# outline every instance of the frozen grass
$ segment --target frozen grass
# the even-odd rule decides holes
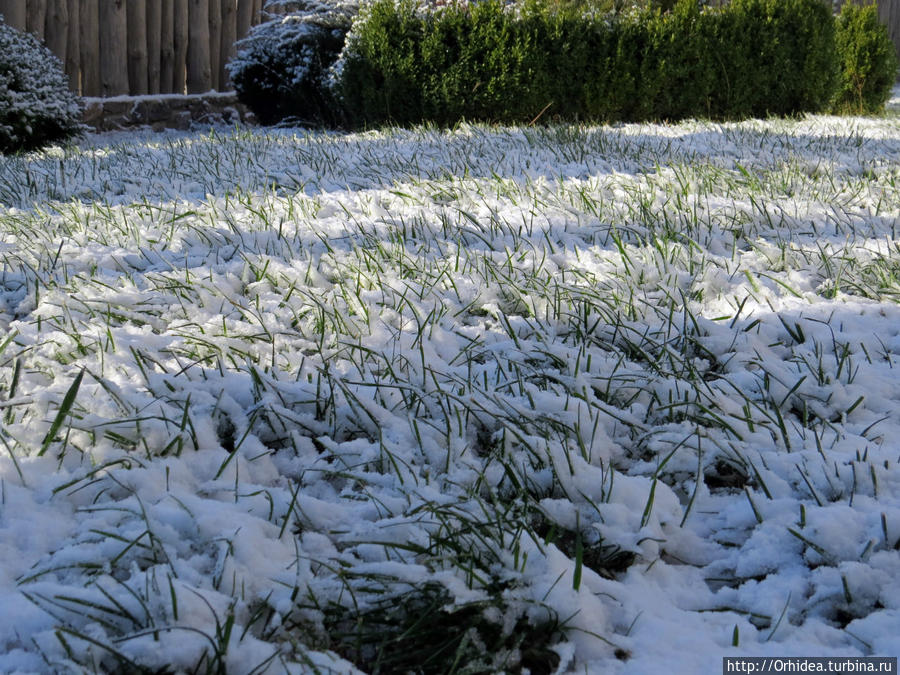
[[[103,672],[424,672],[712,672],[726,655],[897,654],[900,649],[900,370],[900,117],[878,119],[815,118],[722,125],[426,129],[346,135],[230,130],[184,135],[95,137],[80,147],[0,159],[0,415],[0,670]]]

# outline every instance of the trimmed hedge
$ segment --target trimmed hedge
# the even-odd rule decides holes
[[[875,9],[847,4],[837,20],[823,0],[734,0],[720,8],[701,8],[698,0],[645,0],[644,6],[621,11],[607,11],[620,0],[486,0],[435,7],[408,0],[378,0],[364,7],[345,36],[356,8],[331,10],[317,0],[291,1],[306,9],[259,27],[244,43],[231,72],[241,98],[267,123],[284,118],[357,127],[428,122],[448,127],[462,120],[523,124],[539,121],[621,121],[676,120],[691,117],[729,119],[830,111],[868,113],[883,108],[898,67],[885,28],[878,23]]]
[[[351,121],[358,125],[391,123],[406,124],[428,121],[450,125],[462,119],[525,124],[540,116],[570,120],[672,120],[695,116],[727,119],[828,110],[838,78],[834,19],[822,0],[736,0],[721,9],[701,9],[695,0],[680,0],[669,13],[647,8],[623,14],[596,16],[575,10],[548,9],[544,3],[530,2],[513,11],[497,0],[424,12],[408,1],[381,0],[367,9],[352,32],[342,56],[341,98]]]

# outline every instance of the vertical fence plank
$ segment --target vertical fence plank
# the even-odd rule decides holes
[[[220,44],[220,60],[219,87],[222,90],[230,88],[230,81],[225,67],[228,62],[235,54],[235,43],[237,39],[237,5],[236,0],[222,0],[222,32]]]
[[[47,46],[60,60],[64,64],[66,60],[68,37],[68,0],[50,0],[47,8],[45,42]]]
[[[187,79],[187,93],[202,93],[208,91],[211,87],[209,28],[209,0],[188,0],[189,17],[188,22]]]
[[[127,68],[129,84],[129,93],[135,95],[143,95],[149,92],[148,76],[148,64],[146,11],[146,0],[127,0],[126,5],[127,31]]]
[[[127,60],[128,56],[127,41],[127,16],[125,0],[100,0],[100,50],[102,57],[100,61],[101,89],[101,95],[105,97],[128,94],[129,88]]]
[[[3,15],[5,22],[12,27],[22,31],[26,30],[27,24],[26,0],[0,0],[0,15]]]
[[[80,71],[81,67],[80,48],[80,0],[67,0],[67,43],[66,56],[64,64],[69,81],[71,90],[77,93],[81,92],[81,82]]]
[[[80,16],[80,43],[82,95],[94,97],[101,95],[99,24],[99,0],[82,0]]]
[[[188,0],[174,0],[174,42],[175,48],[174,75],[172,93],[184,94],[186,85],[186,69],[188,46],[188,33],[189,13]]]
[[[43,41],[45,36],[45,27],[47,11],[47,0],[29,0],[26,21],[26,25],[27,31],[34,34],[39,40]]]
[[[175,91],[175,76],[174,13],[174,5],[173,0],[160,0],[161,12],[161,25],[160,29],[161,37],[160,72],[160,91],[164,93],[171,93]]]
[[[208,21],[209,31],[210,63],[210,76],[211,88],[215,90],[220,90],[220,56],[221,50],[220,45],[221,41],[222,29],[221,4],[220,0],[207,0],[209,23]]]
[[[252,24],[253,0],[237,0],[237,38],[240,39],[246,36]]]
[[[162,41],[161,37],[162,21],[162,3],[158,0],[150,0],[146,5],[146,19],[148,68],[148,94],[160,94]]]

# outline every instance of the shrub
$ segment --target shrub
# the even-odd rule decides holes
[[[0,20],[0,152],[5,153],[32,149],[69,138],[79,132],[81,112],[77,97],[69,91],[67,79],[57,58],[33,36],[17,31]]]
[[[538,119],[609,121],[674,120],[695,116],[728,119],[827,110],[838,75],[833,17],[821,0],[737,0],[722,8],[702,9],[696,0],[680,0],[664,13],[659,2],[622,12],[597,14],[581,3],[528,0],[512,7],[497,0],[485,0],[474,5],[455,4],[427,12],[409,0],[380,0],[365,11],[351,32],[341,58],[340,97],[351,123],[362,124],[435,122],[446,126],[462,119],[508,123],[528,123]]]
[[[266,6],[279,5],[284,13],[254,27],[247,37],[238,42],[236,56],[226,65],[240,100],[248,106],[264,124],[273,124],[286,119],[313,125],[333,125],[342,121],[329,84],[330,70],[344,45],[345,36],[351,25],[357,7],[352,4],[329,4],[311,0],[307,2],[290,2],[275,0]]]
[[[839,113],[850,114],[869,114],[882,112],[896,78],[898,64],[895,51],[885,26],[879,22],[875,4],[862,7],[846,2],[838,18],[836,42],[841,64],[840,84],[834,102],[834,110]]]

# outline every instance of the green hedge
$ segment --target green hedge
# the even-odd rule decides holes
[[[414,0],[375,0],[354,21],[355,5],[321,5],[261,25],[243,42],[229,69],[241,98],[266,124],[289,118],[309,124],[364,126],[429,122],[449,127],[462,120],[523,124],[539,121],[608,121],[676,120],[685,118],[738,119],[809,112],[872,113],[882,110],[895,80],[898,65],[886,28],[879,23],[875,8],[846,3],[840,16],[835,18],[824,0],[733,0],[722,8],[701,8],[698,0],[638,0],[644,7],[609,11],[624,4],[623,0],[489,0],[430,9]]]
[[[449,126],[463,119],[507,123],[529,123],[537,119],[608,121],[675,120],[690,117],[727,119],[829,111],[833,106],[866,113],[883,105],[896,71],[892,48],[871,9],[847,8],[837,22],[823,0],[736,0],[721,8],[702,10],[696,0],[679,0],[670,11],[643,8],[616,14],[593,14],[578,5],[527,0],[512,8],[494,0],[427,11],[409,0],[380,0],[364,10],[350,34],[341,59],[338,92],[346,117],[354,126],[430,122]]]

